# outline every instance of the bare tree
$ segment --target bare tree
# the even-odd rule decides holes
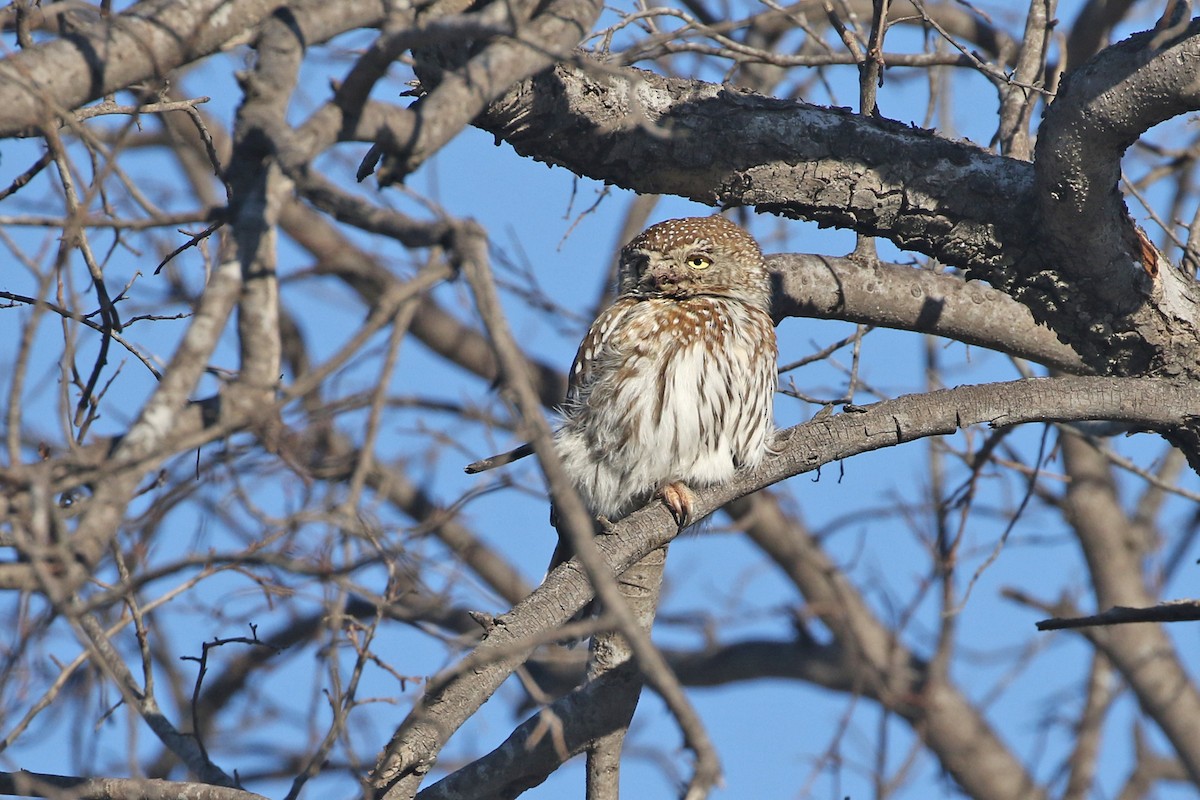
[[[0,594],[9,623],[0,654],[0,793],[53,797],[513,797],[549,780],[554,791],[616,798],[621,770],[697,799],[728,778],[731,796],[799,795],[1138,798],[1200,787],[1200,688],[1178,639],[1197,605],[1166,601],[1184,586],[1200,517],[1200,319],[1197,139],[1185,116],[1200,108],[1200,24],[1175,0],[1157,18],[1127,2],[1037,0],[993,13],[950,0],[852,0],[604,6],[595,0],[486,2],[154,0],[127,5],[13,1],[5,11],[0,80],[0,220],[4,414]],[[655,501],[597,536],[552,457],[468,479],[461,466],[525,440],[544,456],[572,347],[607,296],[612,252],[677,198],[724,211],[755,232],[770,254],[781,340],[779,431],[766,464],[697,496],[706,525],[682,540],[668,510]],[[595,254],[568,276],[529,261],[497,212],[523,202],[522,182],[597,196],[592,208],[570,208],[555,233]],[[551,547],[546,486],[583,548],[534,587]],[[746,704],[769,678],[774,708],[736,724],[701,707],[710,686]],[[811,254],[809,225],[853,232],[848,255]],[[461,165],[466,151],[521,178],[490,180]],[[437,169],[482,208],[435,193]],[[648,686],[668,721],[633,717]],[[567,622],[598,593],[607,601],[599,618]],[[721,587],[671,577],[681,560]],[[479,148],[469,130],[486,131],[505,149]],[[583,777],[559,767],[587,751]],[[590,653],[560,643],[591,635]],[[771,752],[746,751],[767,730]]]

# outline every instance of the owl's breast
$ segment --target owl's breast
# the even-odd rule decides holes
[[[681,301],[654,299],[638,303],[595,351],[589,369],[590,380],[574,409],[568,411],[568,427],[581,434],[593,458],[607,461],[612,469],[628,476],[629,482],[654,489],[669,480],[684,480],[698,486],[727,481],[741,465],[755,466],[764,454],[772,426],[772,404],[775,381],[774,328],[764,311],[729,299],[700,297]]]

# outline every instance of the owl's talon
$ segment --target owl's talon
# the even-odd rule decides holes
[[[602,534],[607,534],[611,533],[615,523],[610,520],[606,515],[597,515],[595,519],[598,531]]]
[[[694,494],[687,485],[682,482],[677,481],[665,485],[659,492],[660,497],[671,513],[680,528],[686,527],[691,522],[692,508],[695,498]]]

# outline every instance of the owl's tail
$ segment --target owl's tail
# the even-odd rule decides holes
[[[473,462],[465,467],[465,473],[475,474],[504,466],[533,454],[533,446],[529,443],[525,443],[510,451]],[[566,539],[560,536],[547,570],[547,574],[573,557],[574,552]],[[598,607],[598,601],[593,599],[571,618],[568,622],[576,622],[594,615]],[[551,524],[557,527],[553,505],[551,511]],[[574,639],[561,642],[572,646],[582,640]]]
[[[532,444],[525,443],[510,451],[473,462],[464,468],[467,474],[475,474],[504,466],[533,454]]]

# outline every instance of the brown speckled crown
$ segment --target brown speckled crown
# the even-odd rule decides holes
[[[665,253],[685,245],[718,246],[723,249],[742,250],[747,257],[753,255],[753,261],[761,261],[762,255],[757,243],[748,233],[739,226],[720,216],[671,219],[651,226],[628,243],[625,251],[648,250]]]

